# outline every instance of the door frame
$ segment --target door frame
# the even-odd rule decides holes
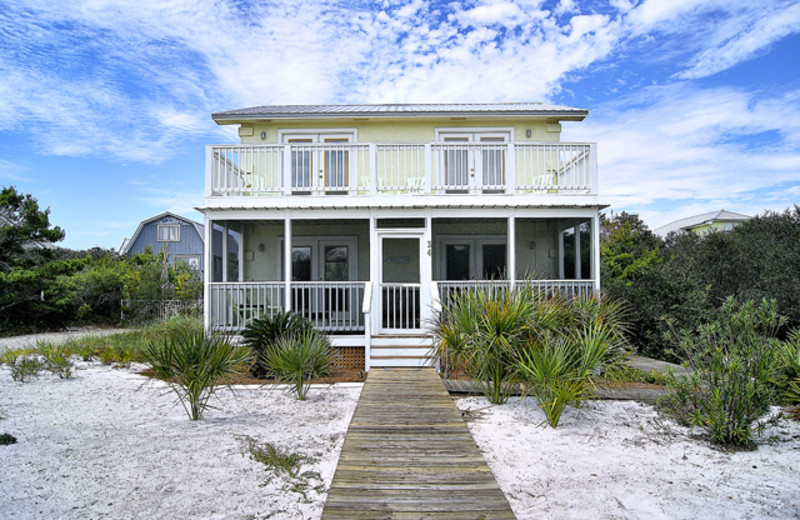
[[[373,300],[377,312],[374,313],[376,329],[381,334],[418,334],[423,331],[422,322],[426,314],[425,309],[431,305],[430,290],[431,273],[430,248],[426,241],[427,236],[426,229],[380,230],[376,232],[376,245],[377,273],[376,296]],[[420,328],[383,328],[383,283],[384,268],[383,247],[385,239],[418,239],[419,271],[419,302]]]

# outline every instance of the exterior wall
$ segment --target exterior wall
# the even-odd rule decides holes
[[[355,119],[344,119],[338,122],[328,121],[277,121],[265,124],[243,125],[240,130],[241,142],[245,144],[279,144],[279,130],[302,129],[316,130],[335,129],[357,129],[357,142],[430,142],[436,140],[435,130],[441,128],[513,128],[513,140],[518,141],[559,141],[561,124],[541,119],[526,119],[522,120],[503,118],[484,118],[468,120],[438,119],[389,119],[361,120]],[[265,132],[265,139],[261,139],[261,132]],[[526,136],[527,129],[531,131],[530,137]]]
[[[133,255],[144,252],[148,246],[152,248],[153,252],[158,253],[165,245],[170,257],[170,262],[174,261],[176,255],[194,255],[199,256],[200,260],[199,266],[201,273],[204,259],[204,249],[203,240],[197,232],[195,226],[180,220],[168,216],[161,219],[145,224],[134,242],[128,250],[128,255]],[[158,242],[157,228],[161,224],[180,224],[180,242]]]

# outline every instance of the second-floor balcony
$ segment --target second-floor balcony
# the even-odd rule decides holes
[[[592,143],[532,143],[528,142],[476,143],[430,143],[373,143],[254,145],[210,145],[206,147],[206,194],[207,198],[228,197],[286,195],[334,196],[427,195],[530,194],[597,195],[596,145]]]

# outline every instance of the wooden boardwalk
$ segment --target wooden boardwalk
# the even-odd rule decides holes
[[[360,520],[365,519],[388,520],[511,520],[515,518],[506,500],[439,377],[432,368],[412,369],[373,369],[369,373],[347,433],[340,458],[322,515],[322,520]]]

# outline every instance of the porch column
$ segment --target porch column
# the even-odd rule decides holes
[[[292,236],[291,217],[285,217],[284,220],[284,281],[285,285],[284,290],[284,311],[289,313],[292,309],[291,294],[292,266]]]
[[[580,230],[580,224],[573,228],[574,232],[575,248],[575,279],[579,280],[582,278],[581,267],[581,253]]]
[[[212,310],[210,298],[211,290],[211,283],[213,280],[213,245],[212,241],[213,235],[213,221],[206,215],[204,221],[204,242],[203,275],[204,323],[204,329],[207,333],[211,331],[211,314]]]
[[[427,322],[432,319],[432,309],[433,295],[431,289],[431,284],[433,280],[432,272],[432,220],[430,216],[425,216],[425,225],[419,253],[420,257],[420,316],[422,323]]]
[[[600,223],[599,212],[596,211],[592,217],[592,259],[591,263],[592,267],[592,277],[594,281],[594,287],[595,291],[600,291],[600,264],[601,260],[600,253]]]
[[[380,319],[376,311],[381,293],[382,289],[378,278],[379,274],[379,267],[378,263],[381,256],[380,250],[381,244],[377,234],[377,226],[375,214],[371,214],[369,218],[369,242],[370,254],[369,275],[371,295],[371,305],[369,309],[369,313],[365,318],[365,372],[368,373],[371,367],[371,338],[373,330],[379,330],[380,324],[378,320]]]
[[[246,225],[240,222],[238,231],[240,235],[238,243],[238,272],[237,281],[242,282],[244,279],[244,238],[245,234],[244,227]]]
[[[228,225],[228,221],[226,220],[223,226],[222,247],[222,281],[226,282],[230,282],[228,275],[228,234],[229,230]]]
[[[516,221],[515,216],[510,216],[508,219],[507,242],[507,270],[510,283],[510,290],[514,291],[516,283]]]

